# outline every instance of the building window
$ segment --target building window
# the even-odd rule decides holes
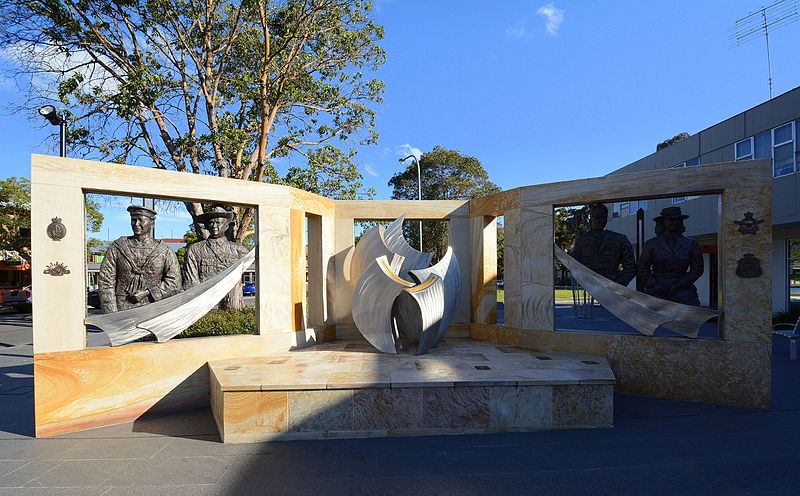
[[[735,160],[749,160],[753,158],[752,148],[753,148],[753,138],[746,138],[748,139],[739,142],[735,144]]]
[[[613,202],[611,208],[612,214],[612,218],[617,218],[635,214],[640,208],[646,212],[648,209],[648,200],[630,200],[632,201],[618,202]]]
[[[790,122],[741,141],[735,143],[735,160],[743,160],[769,158],[773,160],[773,171],[774,177],[795,173],[800,162],[800,149],[798,145],[797,125],[800,121]]]
[[[794,124],[795,132],[795,161],[796,167],[800,168],[800,120],[796,120]]]
[[[794,152],[794,122],[790,122],[786,124],[773,129],[773,155],[774,177],[795,173]]]
[[[789,239],[787,242],[787,289],[788,309],[796,308],[800,307],[800,239]]]
[[[670,168],[680,168],[685,167],[696,166],[700,165],[700,161],[699,157],[690,160],[676,165]],[[697,196],[683,196],[679,197],[672,197],[672,203],[678,203],[689,200],[694,199],[699,197]]]

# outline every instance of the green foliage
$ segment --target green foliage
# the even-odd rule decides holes
[[[179,338],[209,336],[241,334],[255,334],[257,331],[257,326],[255,312],[255,308],[246,308],[242,310],[212,310],[176,337]]]
[[[586,232],[590,229],[590,209],[588,204],[581,207],[558,207],[554,209],[554,236],[556,245],[568,252],[571,251],[578,236]],[[562,282],[566,277],[567,269],[557,260],[554,260],[555,269],[560,272]]]
[[[85,197],[85,220],[86,228],[89,232],[93,232],[95,233],[100,231],[104,218],[103,214],[100,211],[100,206],[98,202],[87,194]]]
[[[498,222],[497,237],[497,280],[504,280],[504,225],[500,225]]]
[[[356,198],[362,191],[361,177],[354,163],[352,145],[377,143],[373,105],[381,101],[384,84],[373,76],[386,57],[379,45],[384,29],[372,20],[372,3],[364,0],[279,0],[272,2],[225,0],[146,0],[109,2],[105,0],[32,0],[4,2],[0,6],[0,47],[19,54],[21,75],[42,74],[55,80],[51,94],[43,95],[30,85],[32,98],[59,105],[67,119],[71,152],[115,162],[135,163],[141,158],[159,168],[262,182],[288,184],[336,198]],[[272,161],[291,155],[296,157],[286,175],[279,175]],[[247,237],[250,221],[239,223],[238,240]],[[201,213],[199,206],[186,204],[193,217]]]
[[[104,254],[108,247],[109,243],[93,237],[87,238],[86,247],[86,259],[87,263],[90,263],[92,258],[93,253],[97,253]]]
[[[30,247],[30,180],[23,177],[11,177],[0,181],[0,250],[11,250],[19,252],[27,251]]]
[[[657,144],[656,151],[658,151],[667,147],[684,139],[689,138],[690,134],[686,132],[682,132],[672,137]]]
[[[429,200],[468,200],[500,192],[500,188],[490,180],[488,174],[477,158],[465,155],[455,150],[451,150],[436,145],[433,150],[422,154],[419,160],[422,182],[422,198]],[[410,160],[405,170],[393,176],[387,184],[393,188],[392,199],[418,199],[417,168]],[[435,261],[445,254],[447,246],[447,222],[423,222],[423,251],[436,251]],[[415,247],[419,247],[418,222],[405,222],[404,233],[410,244]]]
[[[570,251],[579,235],[589,231],[590,227],[590,216],[589,205],[579,207],[559,207],[554,209],[554,235],[556,244],[566,251]]]
[[[193,230],[193,226],[191,224],[188,231],[184,234],[183,239],[186,244],[185,246],[178,249],[176,253],[177,258],[179,263],[182,270],[185,268],[185,258],[187,249],[190,245],[200,241],[198,234]]]
[[[30,179],[22,177],[12,177],[0,180],[0,250],[11,250],[26,253],[30,247]],[[99,204],[87,195],[85,199],[86,229],[92,232],[99,232],[103,221],[103,216],[99,209]],[[100,246],[100,241],[91,237],[87,243],[87,260],[91,250]]]

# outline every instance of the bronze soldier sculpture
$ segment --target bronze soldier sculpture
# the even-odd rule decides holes
[[[181,286],[180,270],[176,255],[160,240],[152,239],[151,230],[157,211],[141,206],[131,206],[127,209],[130,214],[133,236],[121,237],[113,242],[107,251],[98,275],[98,287],[101,306],[105,314],[136,307],[171,296],[179,291]]]
[[[680,207],[668,207],[661,210],[661,214],[653,219],[657,222],[656,237],[645,242],[638,266],[639,274],[644,283],[645,293],[671,301],[696,306],[700,305],[696,287],[694,283],[703,273],[703,257],[697,242],[682,235],[685,230],[683,221],[690,216],[682,214]]]
[[[576,241],[571,255],[579,262],[595,272],[609,279],[626,287],[636,274],[636,265],[631,245],[625,235],[611,231],[605,230],[608,217],[608,208],[602,204],[591,204],[590,209],[591,230],[579,236]]]
[[[234,221],[234,213],[219,205],[214,205],[209,212],[199,215],[197,221],[208,230],[209,235],[208,239],[192,244],[187,248],[184,278],[184,288],[189,288],[215,275],[231,265],[247,253],[248,249],[241,244],[229,240],[226,235]],[[242,305],[242,296],[241,289],[237,284],[219,304],[220,308],[227,309],[239,309]]]

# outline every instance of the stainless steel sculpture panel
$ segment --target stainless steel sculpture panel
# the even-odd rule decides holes
[[[419,251],[410,246],[403,235],[402,227],[405,216],[404,214],[387,226],[383,234],[383,239],[386,246],[391,252],[401,255],[405,259],[398,273],[404,279],[408,277],[408,272],[412,270],[425,268],[429,266],[433,257],[434,253]]]
[[[454,254],[452,247],[449,246],[443,258],[435,265],[425,269],[416,269],[410,271],[411,275],[416,278],[417,282],[421,282],[426,280],[432,275],[437,275],[442,279],[443,285],[443,295],[444,301],[442,318],[433,347],[443,338],[452,321],[457,305],[460,293],[460,267],[457,259]]]
[[[391,314],[396,330],[412,340],[418,342],[416,353],[418,355],[424,354],[438,343],[438,338],[440,325],[443,319],[445,299],[443,279],[436,275],[432,275],[425,282],[414,287],[405,289],[394,301]]]
[[[386,245],[384,241],[384,231],[382,226],[377,225],[364,231],[353,251],[350,267],[350,281],[351,287],[355,288],[364,271],[379,257],[384,256],[391,262],[391,266],[394,273],[398,274],[403,261],[401,256],[390,250]]]
[[[394,334],[390,311],[395,300],[404,289],[415,285],[398,277],[391,269],[386,256],[380,256],[369,265],[363,273],[358,281],[354,292],[352,305],[354,322],[361,333],[376,349],[385,353],[397,353],[399,349],[399,342]]]

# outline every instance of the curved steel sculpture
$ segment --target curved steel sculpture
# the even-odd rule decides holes
[[[395,300],[404,289],[415,286],[399,277],[392,271],[386,256],[380,256],[369,265],[363,273],[357,283],[353,296],[353,318],[357,328],[370,344],[380,351],[387,353],[397,353],[399,349],[399,343],[393,331],[390,311],[385,310],[391,308]]]
[[[673,302],[635,291],[614,282],[585,267],[559,247],[554,245],[555,256],[572,274],[579,284],[610,312],[624,322],[643,334],[652,336],[658,327],[662,326],[681,335],[692,338],[696,338],[702,325],[709,319],[718,315],[715,311],[699,307]]]
[[[255,247],[226,269],[203,282],[187,290],[165,299],[143,306],[112,313],[88,316],[84,323],[98,327],[107,333],[112,346],[125,344],[153,333],[159,342],[167,341],[181,332],[198,320],[216,305],[235,286],[240,283],[242,274],[255,260]]]
[[[437,275],[433,274],[423,283],[406,289],[398,295],[393,304],[391,314],[395,329],[413,341],[418,342],[416,353],[418,355],[424,354],[438,343],[440,326],[443,321],[445,302],[445,290],[442,278]]]
[[[415,251],[404,239],[402,233],[403,215],[384,229],[379,225],[365,231],[353,251],[351,266],[351,283],[354,287],[352,310],[354,321],[359,332],[378,350],[388,353],[397,353],[401,348],[399,340],[400,333],[418,343],[416,354],[423,354],[438,344],[445,334],[453,318],[460,293],[460,271],[457,259],[450,246],[441,261],[431,267],[427,267],[434,254]]]
[[[457,305],[460,294],[460,267],[457,259],[454,254],[452,247],[449,246],[444,256],[437,264],[425,269],[416,269],[410,271],[411,275],[415,278],[418,283],[428,279],[430,276],[435,274],[441,278],[443,282],[443,295],[444,299],[443,314],[433,347],[443,338],[452,321]]]
[[[350,266],[350,284],[354,290],[357,284],[365,270],[379,257],[384,256],[390,261],[394,273],[399,273],[400,265],[403,261],[401,256],[389,249],[384,242],[384,230],[383,226],[377,225],[364,231],[353,251]]]
[[[392,252],[404,257],[405,259],[398,273],[403,278],[408,277],[408,272],[412,270],[425,268],[429,266],[433,257],[434,253],[430,252],[422,252],[417,250],[410,246],[403,235],[402,227],[405,216],[404,214],[387,226],[383,234],[383,239],[386,247]]]

